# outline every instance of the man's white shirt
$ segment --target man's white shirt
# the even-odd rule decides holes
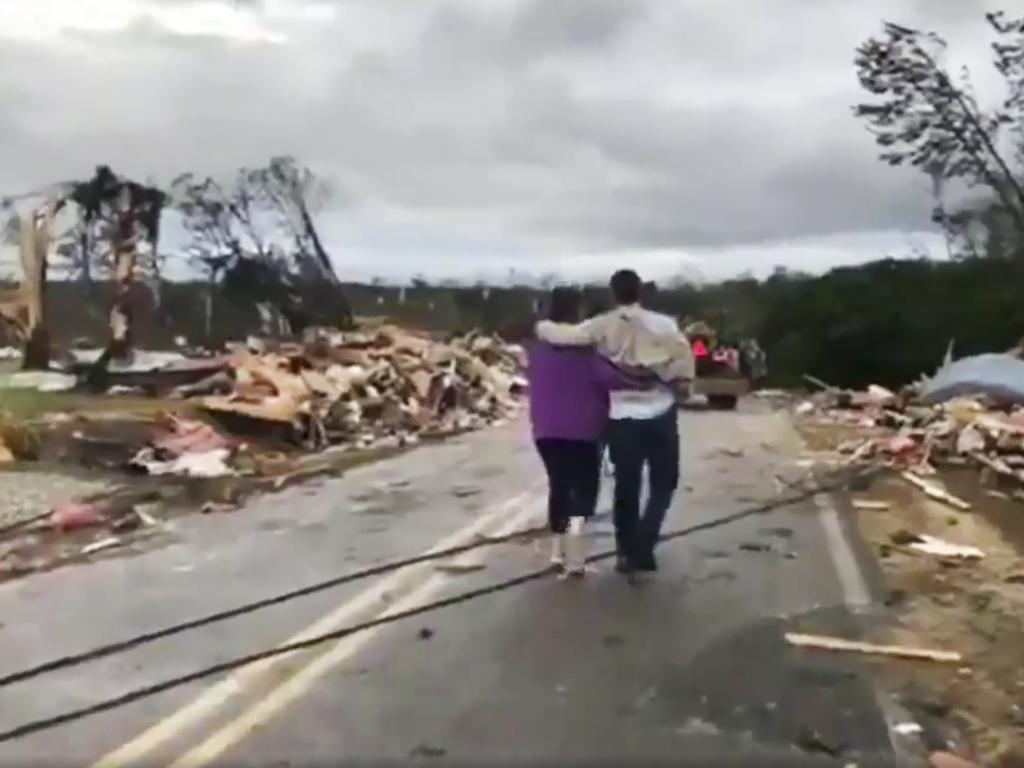
[[[609,416],[612,420],[629,419],[651,419],[662,415],[670,410],[675,404],[675,397],[665,386],[659,386],[648,390],[618,390],[610,392],[610,405]],[[653,332],[661,334],[668,334],[678,331],[678,324],[668,316],[639,307],[637,315],[643,325]]]

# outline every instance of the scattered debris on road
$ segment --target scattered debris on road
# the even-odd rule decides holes
[[[984,552],[977,547],[952,543],[939,538],[925,534],[920,534],[915,541],[908,544],[910,548],[923,553],[944,557],[972,560],[984,558]]]
[[[935,483],[926,480],[911,472],[907,471],[900,474],[903,478],[923,491],[931,498],[949,505],[961,510],[968,510],[972,507],[969,503],[955,496]]]
[[[866,436],[847,440],[837,447],[850,463],[859,460],[881,461],[914,474],[919,478],[935,475],[935,463],[972,464],[997,473],[1024,486],[1024,408],[1016,401],[999,400],[983,394],[964,395],[934,403],[922,400],[915,388],[907,388],[897,394],[874,386],[859,392],[830,389],[801,402],[795,409],[796,415],[813,419],[814,423],[842,425],[869,431]],[[961,506],[957,499],[945,499],[950,503]],[[925,485],[918,483],[927,492],[931,492]]]
[[[929,760],[929,764],[930,768],[982,768],[977,763],[947,752],[935,752],[930,755]]]
[[[919,735],[923,733],[924,729],[919,723],[907,721],[895,724],[892,728],[893,732],[903,736]]]
[[[112,536],[94,542],[83,547],[81,551],[82,555],[87,556],[120,546],[123,543],[121,538]]]
[[[449,563],[440,563],[435,566],[435,570],[450,575],[461,575],[480,571],[486,568],[485,564],[478,562],[453,562]]]
[[[801,726],[797,736],[797,745],[804,751],[810,754],[823,754],[833,758],[838,758],[845,750],[845,746],[837,739],[827,737],[818,731],[805,726]]]
[[[444,758],[447,754],[447,750],[443,748],[422,744],[411,750],[410,755],[412,757],[418,757],[434,759],[439,758]]]
[[[103,525],[107,522],[107,518],[97,504],[91,503],[68,503],[58,507],[51,512],[48,520],[50,527],[60,531],[66,531]]]

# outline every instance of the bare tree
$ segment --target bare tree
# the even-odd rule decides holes
[[[330,186],[308,168],[297,163],[293,157],[279,156],[271,159],[267,166],[244,171],[246,178],[264,206],[275,218],[278,225],[294,246],[299,270],[305,272],[312,272],[322,279],[336,285],[340,283],[315,224],[314,214],[321,209],[331,194]]]
[[[966,71],[956,81],[939,62],[947,43],[935,34],[885,22],[882,37],[869,39],[857,49],[855,61],[860,83],[876,99],[854,106],[855,115],[865,120],[883,151],[880,158],[894,166],[909,164],[931,175],[938,189],[942,179],[959,179],[970,185],[988,189],[1003,218],[1019,233],[1024,235],[1024,191],[1020,179],[1022,152],[1005,153],[1004,129],[1018,132],[1017,150],[1021,148],[1019,136],[1024,98],[1024,20],[1009,21],[1000,12],[987,17],[999,40],[993,45],[995,66],[1007,82],[1007,100],[988,112],[979,106]],[[946,227],[960,227],[957,217],[946,215],[942,205],[936,205],[936,219]]]
[[[263,210],[260,195],[262,190],[251,181],[249,172],[244,170],[238,172],[230,182],[223,183],[210,177],[198,177],[191,173],[184,174],[173,181],[170,188],[172,203],[181,216],[188,236],[188,250],[192,259],[209,268],[211,259],[218,269],[224,269],[232,260],[249,255],[266,256],[270,250],[269,238],[265,236],[260,220],[266,217],[267,211]]]
[[[218,273],[229,264],[230,260],[241,256],[241,245],[233,230],[232,217],[227,191],[211,177],[199,178],[190,173],[176,178],[169,187],[173,206],[180,213],[183,226],[187,234],[187,251],[190,260],[205,271],[211,281],[215,281]]]
[[[241,169],[227,182],[185,174],[171,184],[172,204],[181,215],[189,240],[188,251],[193,261],[201,264],[207,277],[211,302],[216,284],[234,300],[256,305],[262,315],[284,317],[294,332],[317,320],[346,326],[351,323],[351,311],[315,226],[314,213],[321,208],[329,194],[328,185],[290,157],[275,157],[265,167]]]

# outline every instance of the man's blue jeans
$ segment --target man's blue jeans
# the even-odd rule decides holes
[[[654,551],[663,523],[679,481],[679,438],[677,420],[677,411],[674,407],[665,414],[651,419],[619,419],[611,421],[608,433],[610,453],[615,468],[614,519],[618,554],[626,559],[630,565],[640,568],[654,567]],[[649,493],[642,517],[639,512],[644,466],[648,467]]]

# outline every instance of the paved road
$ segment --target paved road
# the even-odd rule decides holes
[[[651,581],[631,586],[607,567],[580,583],[547,579],[341,639],[318,648],[189,686],[0,746],[0,762],[94,765],[289,765],[384,760],[447,763],[469,758],[606,762],[666,759],[678,765],[894,765],[889,707],[849,658],[793,652],[782,641],[783,631],[850,632],[870,597],[860,561],[830,500],[820,499],[667,544],[660,553],[662,571]],[[180,519],[171,545],[141,555],[61,570],[0,587],[0,673],[329,577],[340,572],[535,523],[544,514],[541,476],[522,424],[513,424],[352,471],[339,478],[261,498],[237,513]],[[459,560],[483,567],[463,573],[442,572],[430,564],[344,587],[0,691],[0,727],[5,729],[249,652],[419,605],[542,567],[545,553],[537,544],[517,543],[476,552]],[[798,441],[784,417],[749,404],[737,412],[682,415],[684,478],[667,530],[720,516],[779,493],[776,475],[794,476]],[[590,527],[593,547],[612,546],[607,515]]]

